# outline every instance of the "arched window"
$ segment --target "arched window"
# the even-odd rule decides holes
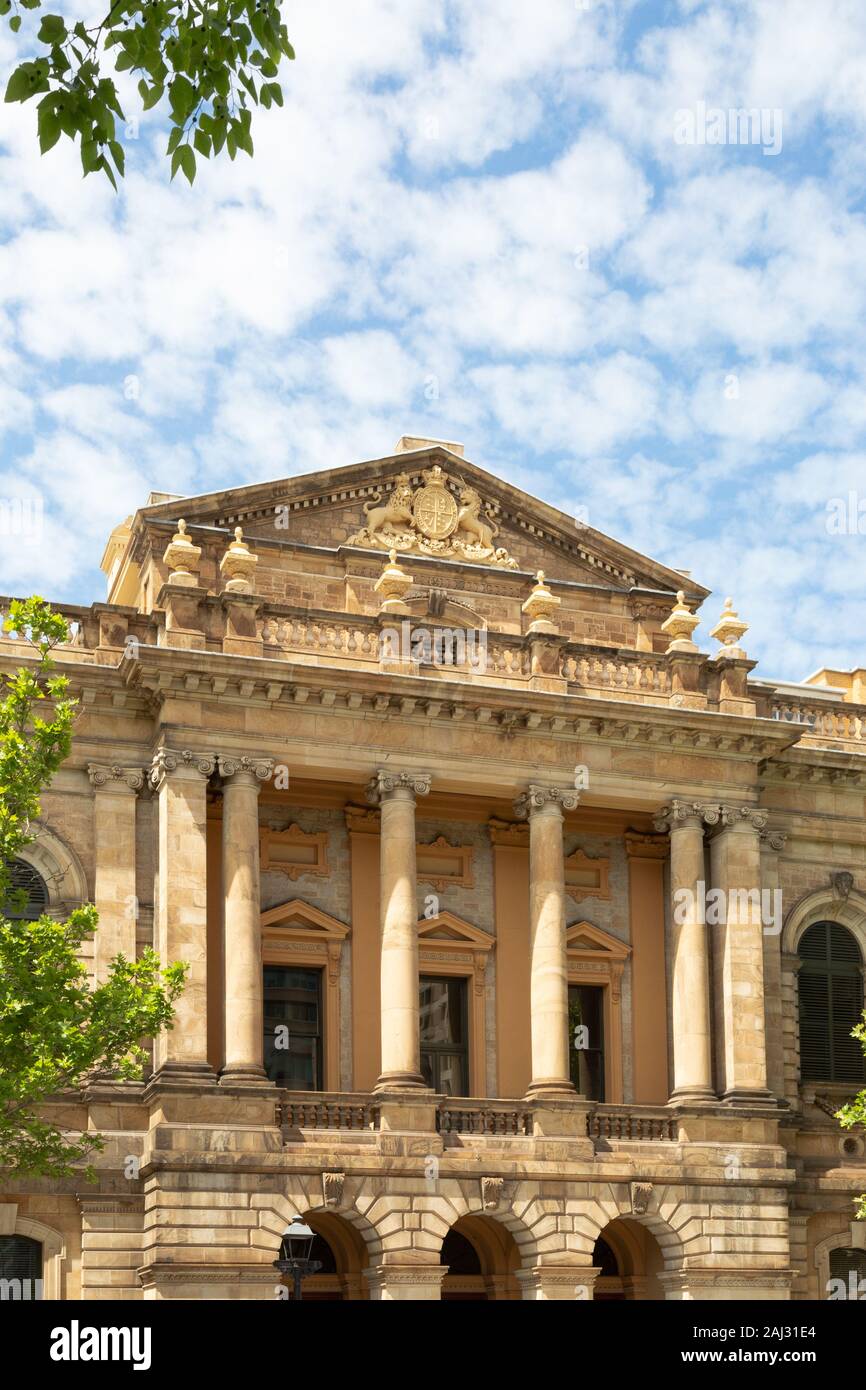
[[[13,859],[10,866],[10,901],[4,910],[7,918],[15,920],[35,920],[47,910],[49,899],[47,885],[38,872],[28,863],[19,859]],[[23,892],[26,896],[26,902],[23,897],[19,902],[14,896]]]
[[[22,1235],[0,1235],[0,1300],[40,1300],[42,1295],[43,1251],[40,1241]]]
[[[837,922],[823,921],[808,927],[800,939],[799,1002],[801,1072],[802,1080],[861,1084],[866,1077],[862,1045],[851,1036],[851,1029],[860,1021],[864,1003],[864,995],[861,952],[856,937]]]
[[[861,1299],[861,1287],[866,1286],[866,1250],[846,1247],[837,1247],[829,1252],[829,1272],[831,1281],[840,1281],[844,1289],[844,1296],[857,1300]]]

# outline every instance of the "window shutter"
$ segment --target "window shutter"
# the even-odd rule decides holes
[[[801,1076],[803,1080],[829,1080],[831,1073],[830,1037],[828,1023],[830,1013],[829,1004],[829,979],[825,974],[807,973],[801,969],[799,977],[800,1025],[800,1048]]]

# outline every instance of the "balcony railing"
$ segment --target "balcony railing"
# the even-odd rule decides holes
[[[276,1120],[287,1143],[301,1131],[327,1131],[358,1135],[376,1133],[380,1126],[380,1103],[378,1097],[368,1093],[336,1093],[281,1091],[277,1093]],[[449,1138],[530,1137],[533,1132],[533,1109],[522,1100],[505,1098],[440,1097],[430,1098],[435,1107],[435,1129],[447,1143]],[[602,1142],[617,1141],[676,1142],[678,1121],[663,1107],[610,1105],[596,1104],[587,1114],[587,1133],[591,1139]]]
[[[677,1123],[674,1117],[661,1108],[616,1106],[599,1104],[588,1117],[588,1134],[594,1140],[674,1142],[677,1138]]]
[[[276,1122],[284,1131],[294,1129],[353,1131],[376,1131],[379,1127],[380,1109],[367,1093],[335,1093],[282,1091],[276,1105]]]
[[[527,1135],[532,1133],[531,1112],[517,1101],[449,1097],[439,1107],[437,1118],[437,1128],[442,1135]]]

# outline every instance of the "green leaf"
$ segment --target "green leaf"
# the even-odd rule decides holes
[[[109,141],[109,148],[116,167],[121,176],[124,176],[125,170],[125,153],[121,144],[115,140]]]
[[[210,156],[211,150],[211,139],[203,130],[197,129],[193,138],[194,147],[200,154],[206,158]]]
[[[190,114],[196,104],[197,99],[195,89],[186,77],[179,73],[173,80],[169,87],[169,97],[172,113],[177,117],[184,118]]]
[[[39,112],[38,125],[38,133],[40,148],[43,155],[55,145],[59,139],[61,132],[61,124],[60,119],[51,108],[46,108]]]
[[[143,94],[143,106],[145,111],[152,109],[162,98],[164,94],[164,87],[160,84],[146,89],[146,94]],[[143,80],[139,85],[139,89],[146,85]]]
[[[65,20],[61,16],[53,15],[45,15],[42,19],[37,35],[38,40],[44,43],[53,44],[63,42],[67,35]]]
[[[17,33],[20,29],[22,20],[20,15],[15,15],[10,20],[10,28],[12,31]]]
[[[195,154],[191,146],[187,144],[180,147],[179,151],[180,157],[180,166],[190,185],[194,182],[196,171],[196,163]]]
[[[32,85],[30,79],[30,70],[33,64],[21,64],[10,76],[6,89],[4,101],[8,103],[17,101],[24,102],[32,93]]]
[[[269,92],[275,104],[280,107],[284,106],[282,89],[279,83],[269,83],[268,88]]]

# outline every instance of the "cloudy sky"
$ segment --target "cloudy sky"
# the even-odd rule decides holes
[[[286,107],[254,116],[255,158],[202,166],[194,187],[169,182],[160,117],[127,96],[127,178],[119,196],[95,176],[82,181],[77,153],[65,139],[40,159],[32,107],[0,106],[0,499],[42,498],[42,536],[0,536],[0,590],[86,603],[105,594],[98,563],[108,531],[154,489],[192,493],[380,457],[403,432],[460,440],[473,461],[715,589],[703,612],[712,625],[728,592],[752,627],[744,644],[765,676],[800,680],[820,665],[866,665],[866,3],[848,0],[326,0],[287,0],[283,10],[298,60],[285,71]],[[0,34],[0,71],[5,75],[28,43]],[[66,0],[52,10],[94,19],[96,0]]]

